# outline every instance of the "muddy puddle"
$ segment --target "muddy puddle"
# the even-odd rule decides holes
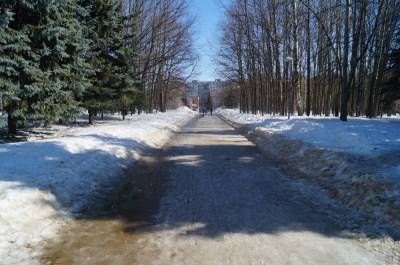
[[[154,224],[153,217],[157,212],[165,181],[165,165],[159,151],[153,151],[150,156],[144,157],[132,168],[128,170],[122,182],[104,197],[101,202],[87,210],[63,230],[58,239],[46,243],[42,251],[41,263],[62,265],[73,264],[137,264],[136,257],[140,247],[138,243],[141,234],[149,232]]]

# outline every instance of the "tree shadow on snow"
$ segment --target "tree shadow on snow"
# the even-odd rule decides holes
[[[58,139],[20,143],[0,145],[0,182],[9,183],[16,189],[36,189],[51,193],[57,201],[48,201],[47,203],[54,208],[61,209],[77,216],[85,216],[88,208],[94,203],[101,203],[103,197],[117,186],[125,176],[125,172],[134,161],[133,152],[139,153],[148,147],[142,143],[128,138],[120,138],[102,135],[69,136],[62,138],[74,143],[66,145]],[[129,148],[128,156],[118,157],[113,153],[115,148]],[[80,146],[81,142],[94,141],[94,146],[87,150]],[[96,143],[106,144],[110,150],[97,148]]]
[[[316,189],[311,191],[316,193],[312,194],[302,191],[303,187],[294,185],[292,177],[286,176],[276,163],[265,158],[254,145],[231,130],[199,130],[198,132],[188,131],[177,133],[177,137],[189,137],[197,133],[203,137],[224,136],[224,141],[212,141],[192,143],[190,142],[177,145],[173,143],[164,150],[147,148],[146,155],[133,166],[127,169],[123,178],[95,199],[86,210],[81,212],[78,218],[86,220],[123,220],[125,224],[124,232],[134,234],[184,228],[189,225],[196,226],[182,232],[182,236],[196,236],[214,238],[233,233],[252,234],[278,234],[287,231],[307,231],[329,237],[346,237],[350,235],[342,223],[343,219],[352,218],[345,213],[334,216],[329,214],[331,205],[322,198],[325,194]],[[392,238],[398,240],[398,235],[391,234]],[[380,237],[380,235],[374,235],[370,237]]]
[[[288,178],[283,176],[277,164],[265,158],[255,146],[232,130],[224,130],[210,131],[205,128],[197,132],[187,131],[177,133],[177,137],[188,137],[196,133],[210,137],[217,135],[224,137],[230,143],[218,142],[205,144],[201,142],[176,145],[172,144],[164,150],[159,150],[130,139],[95,135],[84,136],[118,147],[128,147],[137,151],[143,150],[145,155],[133,164],[133,158],[118,158],[113,154],[103,150],[75,151],[72,145],[69,149],[55,141],[42,141],[26,143],[22,145],[3,145],[0,150],[0,166],[7,174],[0,174],[0,181],[20,182],[20,188],[36,188],[53,193],[60,206],[80,220],[121,220],[125,223],[123,233],[142,233],[179,228],[192,224],[197,224],[196,228],[182,232],[182,236],[194,236],[214,238],[233,233],[252,234],[278,234],[287,231],[307,231],[330,237],[347,237],[346,230],[322,210],[324,202],[318,202],[318,194],[305,195],[290,185]],[[78,179],[77,174],[82,174],[82,169],[88,177],[86,180]],[[43,185],[41,178],[49,179]],[[31,172],[38,177],[32,179]],[[90,178],[97,175],[102,177]],[[22,157],[26,159],[16,161]],[[53,171],[47,172],[50,167]]]

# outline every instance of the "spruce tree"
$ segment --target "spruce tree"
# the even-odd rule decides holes
[[[90,65],[86,63],[89,41],[84,34],[85,30],[80,20],[84,15],[85,10],[75,0],[55,1],[42,1],[38,0],[24,1],[10,1],[3,1],[0,6],[1,10],[0,19],[1,23],[0,34],[0,82],[1,94],[5,104],[5,108],[8,114],[8,123],[9,133],[16,134],[18,120],[28,120],[45,124],[58,120],[67,120],[79,113],[78,101],[82,96],[84,91],[90,83],[86,77],[90,71]]]
[[[35,4],[30,1],[15,1],[9,0],[0,2],[0,91],[4,106],[8,116],[8,130],[10,134],[17,134],[17,121],[25,118],[31,104],[35,99],[36,94],[41,88],[44,76],[39,67],[40,56],[31,48],[31,32],[38,26],[40,18],[40,11],[44,7],[38,3]]]
[[[41,0],[5,0],[0,3],[0,95],[4,103],[4,107],[8,114],[9,133],[16,134],[18,120],[46,124],[51,122],[69,120],[79,113],[80,102],[89,110],[90,123],[94,113],[101,110],[120,110],[124,116],[135,100],[137,83],[135,77],[133,38],[124,27],[127,19],[124,15],[122,1],[104,0],[67,0],[63,1]]]
[[[40,67],[46,77],[46,82],[42,87],[38,96],[38,100],[33,106],[36,120],[42,120],[46,122],[53,122],[57,120],[69,120],[74,117],[80,112],[78,99],[82,99],[85,89],[89,87],[90,83],[88,76],[91,72],[90,64],[87,64],[89,44],[84,26],[79,19],[85,17],[85,10],[78,4],[76,0],[66,0],[62,1],[52,1],[42,15],[42,17],[35,41],[36,48],[40,50]]]
[[[135,94],[137,84],[135,80],[135,69],[131,59],[133,56],[133,48],[129,44],[131,37],[124,29],[125,18],[122,7],[122,1],[104,0],[93,0],[91,1],[84,1],[84,5],[91,8],[89,24],[92,28],[91,36],[92,42],[90,62],[95,72],[91,80],[91,85],[86,91],[84,97],[84,104],[88,110],[89,114],[89,123],[93,123],[94,114],[100,111],[119,109],[125,118],[125,116]]]
[[[115,73],[116,69],[115,64],[115,53],[116,49],[115,44],[118,39],[119,32],[116,27],[117,23],[117,15],[115,1],[105,0],[92,0],[84,3],[91,8],[88,24],[93,28],[90,35],[92,41],[91,50],[91,57],[89,61],[94,71],[94,74],[91,78],[91,86],[85,91],[84,100],[84,106],[88,109],[89,117],[89,123],[92,124],[94,115],[99,111],[103,111],[105,109],[110,109],[116,96],[114,88],[116,78]]]
[[[131,17],[125,17],[121,8],[118,12],[120,13],[118,26],[121,33],[119,36],[118,42],[120,46],[116,51],[116,55],[118,59],[118,75],[119,83],[116,87],[117,95],[117,105],[124,119],[128,112],[137,101],[140,100],[140,83],[137,75],[135,61],[137,55],[135,52],[135,33],[130,30],[134,28],[130,23],[133,21]]]

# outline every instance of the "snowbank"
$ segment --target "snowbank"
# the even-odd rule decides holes
[[[108,121],[94,126],[83,128],[75,128],[64,131],[65,136],[46,140],[0,145],[0,259],[2,264],[34,264],[31,258],[39,254],[34,246],[43,240],[54,236],[59,228],[70,218],[71,214],[79,211],[96,191],[118,180],[118,176],[123,176],[123,170],[134,162],[146,148],[160,146],[168,139],[170,132],[176,130],[196,114],[185,108],[163,114],[141,115],[128,116],[126,121]]]
[[[365,228],[376,230],[379,223],[378,229],[395,237],[400,237],[400,119],[396,118],[373,119],[357,118],[351,118],[346,124],[334,118],[312,117],[293,117],[290,121],[286,117],[278,116],[242,114],[237,110],[223,109],[217,109],[217,113],[257,144],[262,151],[272,158],[279,160],[287,167],[298,172],[302,176],[316,183],[326,189],[334,197],[349,205],[354,206],[360,210]]]
[[[364,118],[350,118],[348,122],[344,123],[335,117],[308,117],[304,116],[291,118],[289,121],[287,117],[279,116],[243,114],[237,110],[227,109],[218,109],[217,112],[226,118],[239,124],[246,124],[257,128],[267,133],[275,133],[291,139],[298,140],[320,147],[338,150],[355,154],[376,156],[388,152],[400,150],[400,116],[396,118],[370,119]]]

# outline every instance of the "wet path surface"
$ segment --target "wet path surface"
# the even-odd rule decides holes
[[[216,117],[206,116],[195,121],[178,133],[164,151],[151,153],[132,170],[127,173],[126,181],[118,186],[113,193],[108,195],[103,207],[93,209],[65,231],[59,242],[49,243],[43,258],[44,262],[50,264],[162,264],[186,265],[196,264],[215,265],[312,264],[384,264],[380,257],[365,250],[357,241],[346,238],[340,228],[315,205],[323,206],[324,202],[318,202],[318,195],[303,196],[275,164],[264,157],[254,145]]]

